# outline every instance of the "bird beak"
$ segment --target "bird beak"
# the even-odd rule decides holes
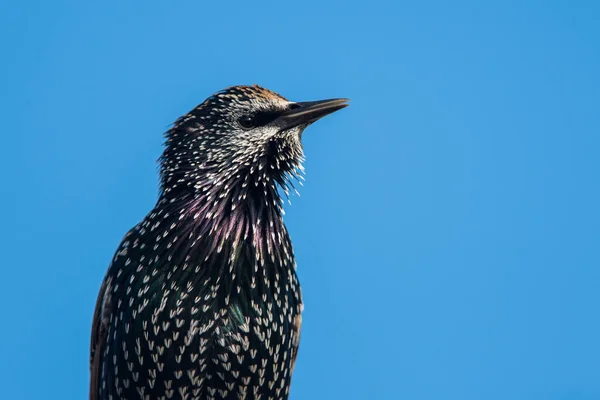
[[[307,125],[312,123],[323,117],[348,106],[349,99],[340,98],[338,99],[332,99],[308,102],[297,102],[291,104],[291,109],[285,112],[277,118],[277,122],[280,127],[285,130],[302,125]]]

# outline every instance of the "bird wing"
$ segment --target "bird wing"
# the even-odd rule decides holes
[[[89,396],[90,400],[97,400],[99,393],[99,381],[101,373],[102,363],[102,358],[107,337],[109,324],[109,308],[112,285],[112,277],[108,276],[103,282],[97,299],[93,318],[90,349],[90,387]]]
[[[292,327],[293,343],[291,362],[291,369],[290,373],[292,373],[294,369],[298,353],[300,339],[300,335],[302,322],[302,317],[299,313],[294,320]]]
[[[110,325],[110,318],[112,310],[112,304],[113,288],[117,283],[113,281],[116,279],[115,271],[120,265],[118,261],[119,257],[127,254],[127,247],[135,230],[134,226],[124,237],[119,248],[115,254],[104,279],[99,292],[95,307],[92,324],[90,347],[90,387],[89,396],[90,400],[99,400],[99,388],[102,371],[102,363]]]

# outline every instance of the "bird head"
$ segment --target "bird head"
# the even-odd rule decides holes
[[[347,106],[347,99],[335,99],[307,102],[293,102],[267,89],[255,86],[234,86],[214,94],[190,112],[177,120],[173,127],[166,134],[166,147],[161,159],[162,193],[189,188],[205,191],[213,187],[231,188],[237,185],[272,186],[277,183],[286,190],[291,178],[301,171],[303,158],[301,137],[305,128],[319,119]]]

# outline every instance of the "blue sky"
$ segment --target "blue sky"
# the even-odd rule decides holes
[[[600,51],[599,2],[520,1],[490,2],[305,1],[282,4],[263,2],[89,2],[59,1],[4,2],[0,7],[2,145],[3,153],[2,237],[3,311],[0,335],[0,381],[5,399],[82,399],[87,395],[89,330],[96,294],[112,255],[124,233],[152,208],[157,194],[156,160],[161,152],[162,134],[172,122],[217,90],[236,84],[260,84],[297,101],[336,97],[351,97],[352,106],[310,127],[305,136],[307,183],[287,210],[287,221],[296,251],[305,301],[301,350],[293,381],[291,400],[320,399],[574,400],[600,398],[600,251],[600,159]]]

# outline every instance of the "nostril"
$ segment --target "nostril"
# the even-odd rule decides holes
[[[300,105],[297,103],[290,103],[288,107],[289,110],[294,110],[300,108]]]

